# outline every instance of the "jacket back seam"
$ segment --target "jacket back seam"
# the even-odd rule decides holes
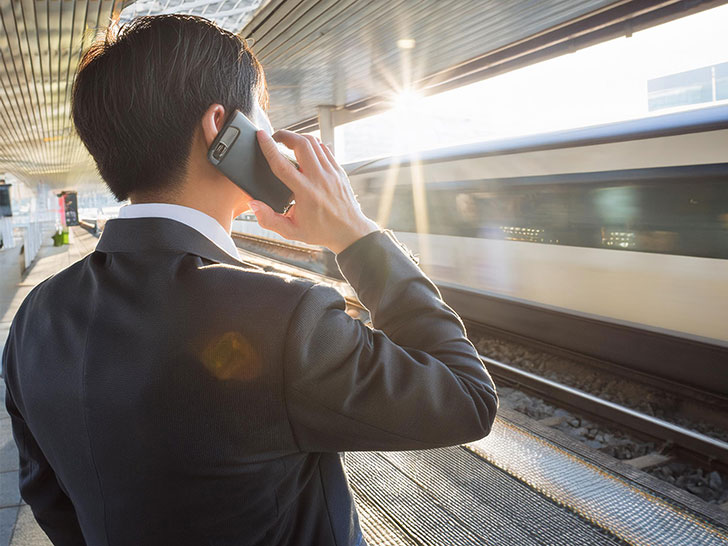
[[[87,384],[87,355],[91,329],[95,321],[98,310],[98,291],[95,291],[93,298],[93,310],[91,320],[88,324],[82,360],[81,392],[82,412],[87,441],[89,450],[89,454],[96,478],[99,491],[103,515],[104,536],[107,546],[110,544],[108,532],[106,505],[100,476],[94,455],[88,423],[88,417],[87,392],[86,388]]]

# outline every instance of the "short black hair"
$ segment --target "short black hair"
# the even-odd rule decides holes
[[[125,200],[134,192],[156,192],[169,190],[184,175],[196,125],[211,104],[220,103],[228,114],[237,109],[249,115],[256,100],[267,108],[267,94],[263,70],[245,40],[201,17],[180,15],[140,16],[114,31],[110,30],[104,39],[92,45],[83,55],[73,86],[72,113],[76,131],[94,159],[101,175],[118,200]]]

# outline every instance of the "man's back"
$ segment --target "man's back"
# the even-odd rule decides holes
[[[194,230],[175,221],[157,218],[109,221],[96,252],[42,284],[28,298],[14,322],[5,355],[8,404],[21,454],[21,489],[42,526],[57,544],[79,544],[81,527],[86,544],[132,545],[157,544],[357,544],[362,534],[337,451],[368,449],[413,449],[452,444],[484,436],[491,425],[497,403],[491,382],[462,331],[460,320],[443,304],[431,283],[385,233],[372,233],[339,255],[342,270],[372,313],[375,331],[347,317],[342,300],[333,290],[265,273],[236,262]]]

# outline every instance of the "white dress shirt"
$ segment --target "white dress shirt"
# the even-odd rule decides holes
[[[118,218],[124,219],[133,218],[147,218],[154,217],[171,219],[186,225],[196,230],[228,254],[235,258],[240,259],[237,248],[229,234],[214,218],[196,209],[178,205],[165,203],[143,203],[126,205],[120,208]]]

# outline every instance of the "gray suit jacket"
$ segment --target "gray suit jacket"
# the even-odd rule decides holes
[[[375,231],[338,255],[340,268],[371,313],[375,330],[347,316],[343,298],[331,288],[265,272],[233,259],[192,228],[169,219],[143,218],[109,220],[95,252],[37,286],[24,302],[13,323],[3,357],[7,384],[7,406],[21,457],[20,489],[42,527],[56,545],[334,545],[362,543],[357,515],[338,452],[350,450],[397,450],[439,447],[477,439],[489,432],[498,405],[494,387],[456,315],[442,300],[436,288],[388,233]]]

